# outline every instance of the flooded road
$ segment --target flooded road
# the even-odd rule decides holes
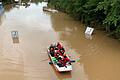
[[[120,75],[119,77],[120,71],[120,42],[117,41],[106,36],[104,32],[95,30],[94,34],[91,39],[86,39],[84,34],[85,28],[84,30],[84,25],[80,22],[74,20],[66,14],[59,12],[60,13],[55,13],[43,12],[41,8],[47,4],[45,2],[39,3],[34,2],[30,3],[29,2],[29,6],[20,5],[8,5],[4,7],[4,10],[0,17],[0,80],[120,80]],[[48,56],[46,52],[48,46],[52,43],[59,41],[65,46],[66,52],[69,55],[71,59],[76,60],[76,61],[73,65],[73,71],[65,73],[59,73],[54,70],[53,66],[49,65],[49,60]],[[17,38],[13,38],[11,32],[17,30],[18,34]]]

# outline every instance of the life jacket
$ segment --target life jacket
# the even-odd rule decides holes
[[[59,50],[62,46],[59,42],[58,42],[57,46]]]
[[[60,62],[59,63],[63,64],[62,65],[62,66],[66,66],[66,64],[62,59],[58,61]]]
[[[65,52],[65,51],[64,47],[61,47],[60,50],[61,51]]]
[[[52,57],[54,57],[54,51],[51,51],[49,52]]]
[[[57,53],[62,56],[62,52],[59,50],[57,50]]]
[[[59,50],[61,56],[62,54],[62,57],[65,51],[61,50]]]
[[[59,53],[55,51],[54,56],[54,57],[58,58],[59,57]]]
[[[50,51],[54,51],[54,48],[52,47],[51,46]]]
[[[70,61],[70,60],[67,56],[63,58],[63,61],[66,63]]]
[[[52,61],[55,63],[59,62],[58,61],[55,57],[52,57]]]

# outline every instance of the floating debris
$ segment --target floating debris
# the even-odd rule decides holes
[[[58,10],[47,8],[49,7],[43,7],[43,11],[46,11],[54,13],[58,13]]]

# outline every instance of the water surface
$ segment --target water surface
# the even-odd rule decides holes
[[[4,6],[4,12],[1,14],[0,19],[0,73],[0,80],[120,80],[120,75],[119,77],[120,71],[120,43],[116,40],[107,37],[105,33],[101,31],[95,30],[92,39],[86,39],[84,33],[85,29],[84,25],[80,22],[76,21],[66,14],[62,13],[63,12],[55,13],[43,12],[42,9],[43,6],[48,5],[44,2],[41,3],[36,1],[32,1],[28,3],[30,4],[26,7],[24,4],[19,6],[20,5],[8,5]],[[73,71],[65,73],[60,73],[56,72],[54,68],[50,65],[48,64],[49,60],[48,56],[46,52],[48,46],[52,43],[59,41],[65,46],[66,52],[70,57],[72,59],[77,61],[73,64]],[[17,31],[18,33],[18,37],[13,39],[13,38],[11,34],[12,31]]]

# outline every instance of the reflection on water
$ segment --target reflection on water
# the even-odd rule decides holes
[[[11,38],[13,39],[13,43],[19,43],[19,37],[14,37],[16,38]]]
[[[113,39],[109,38],[105,36],[104,32],[99,31],[95,30],[95,34],[93,34],[93,36],[91,40],[90,39],[86,39],[84,34],[85,30],[84,25],[80,23],[82,22],[76,21],[71,18],[66,14],[60,12],[56,14],[49,13],[45,12],[42,11],[43,6],[47,5],[47,3],[43,2],[42,3],[37,0],[21,0],[22,4],[13,4],[4,6],[4,11],[2,15],[1,16],[5,15],[4,20],[0,17],[1,22],[0,29],[0,66],[0,80],[120,80],[120,68],[119,70],[120,65],[119,60],[120,62],[120,50],[119,52],[120,47],[120,43]],[[73,64],[73,68],[72,72],[64,73],[58,73],[53,67],[48,64],[49,60],[46,51],[47,46],[56,41],[60,41],[65,46],[66,52],[70,57],[72,59],[77,61]],[[20,36],[16,39],[11,39],[11,34],[10,36],[11,31],[12,31],[16,30],[18,34]],[[13,44],[15,43],[20,43],[18,44]],[[15,31],[15,36],[16,36],[16,32]],[[25,6],[28,5],[27,7]]]
[[[85,38],[88,39],[92,39],[92,35],[86,34],[85,33]]]

